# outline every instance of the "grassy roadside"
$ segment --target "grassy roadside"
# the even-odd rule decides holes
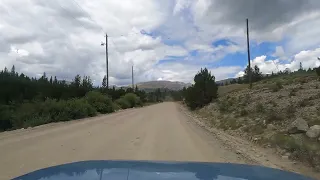
[[[1,114],[6,116],[1,117],[0,125],[3,127],[11,127],[5,130],[13,130],[15,129],[32,127],[54,122],[60,122],[73,120],[96,116],[100,114],[106,114],[114,112],[121,109],[126,109],[135,107],[139,107],[143,106],[143,104],[138,96],[132,93],[129,93],[114,102],[107,96],[95,91],[91,91],[86,94],[84,98],[76,98],[68,100],[62,100],[58,101],[53,99],[48,99],[43,102],[36,102],[38,101],[24,103],[13,109],[9,107],[6,109],[1,109]]]
[[[263,80],[254,84],[254,87],[251,91],[243,86],[236,85],[225,86],[219,90],[219,97],[217,101],[195,111],[196,115],[206,118],[207,123],[230,134],[243,137],[264,147],[270,147],[275,148],[280,155],[286,158],[303,162],[312,166],[320,171],[320,137],[310,138],[306,132],[310,130],[313,125],[320,125],[320,82],[315,75],[295,75],[293,76],[287,76]],[[288,130],[298,121],[306,122],[308,130],[304,131],[296,131],[293,133]]]

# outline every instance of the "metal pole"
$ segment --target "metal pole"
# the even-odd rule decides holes
[[[250,86],[250,90],[252,87],[252,74],[251,69],[250,54],[250,50],[249,35],[249,24],[248,19],[246,19],[247,35],[247,45],[248,61],[248,67],[249,65],[248,73]]]
[[[106,69],[107,83],[107,89],[109,89],[109,79],[108,64],[108,36],[106,33],[106,45],[105,43],[106,47]]]

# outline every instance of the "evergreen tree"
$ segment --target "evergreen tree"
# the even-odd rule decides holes
[[[252,82],[256,82],[261,80],[262,78],[262,73],[261,73],[259,68],[256,64],[254,67],[254,70],[252,74]]]
[[[53,84],[58,84],[58,81],[56,75],[54,78]]]
[[[16,74],[15,70],[15,66],[13,65],[11,69],[11,75],[15,75]]]
[[[320,65],[317,69],[316,67],[315,70],[318,76],[320,76]]]
[[[303,71],[303,66],[301,61],[300,63],[298,72],[299,71]]]
[[[81,76],[80,75],[76,75],[72,83],[75,87],[80,87],[81,83]]]
[[[243,81],[245,83],[249,83],[249,70],[251,69],[251,78],[252,78],[254,70],[252,68],[249,68],[249,65],[248,65],[245,70],[244,72]]]
[[[312,72],[312,69],[309,67],[307,71],[308,72]]]
[[[215,77],[206,69],[208,68],[203,68],[205,69],[201,69],[195,76],[194,79],[195,84],[188,88],[186,92],[185,100],[187,105],[192,109],[199,108],[197,107],[202,107],[209,103],[214,99],[216,99],[218,95],[217,93],[218,87],[216,83],[215,82]]]

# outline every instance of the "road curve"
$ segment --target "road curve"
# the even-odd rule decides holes
[[[60,164],[85,160],[151,160],[174,161],[196,161],[246,163],[244,159],[235,153],[229,150],[211,135],[190,121],[180,110],[179,105],[171,102],[167,102],[141,108],[128,110],[107,115],[62,123],[51,124],[27,129],[1,133],[0,136],[0,179],[9,179],[39,169]]]

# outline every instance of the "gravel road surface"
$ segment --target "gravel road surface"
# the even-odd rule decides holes
[[[212,137],[212,135],[190,121],[186,115],[179,110],[179,105],[168,102],[136,109],[132,109],[107,115],[62,123],[50,124],[32,128],[0,133],[0,179],[9,179],[38,169],[71,162],[86,160],[137,160],[190,161],[223,162],[248,163],[243,157],[227,149],[219,141]]]

